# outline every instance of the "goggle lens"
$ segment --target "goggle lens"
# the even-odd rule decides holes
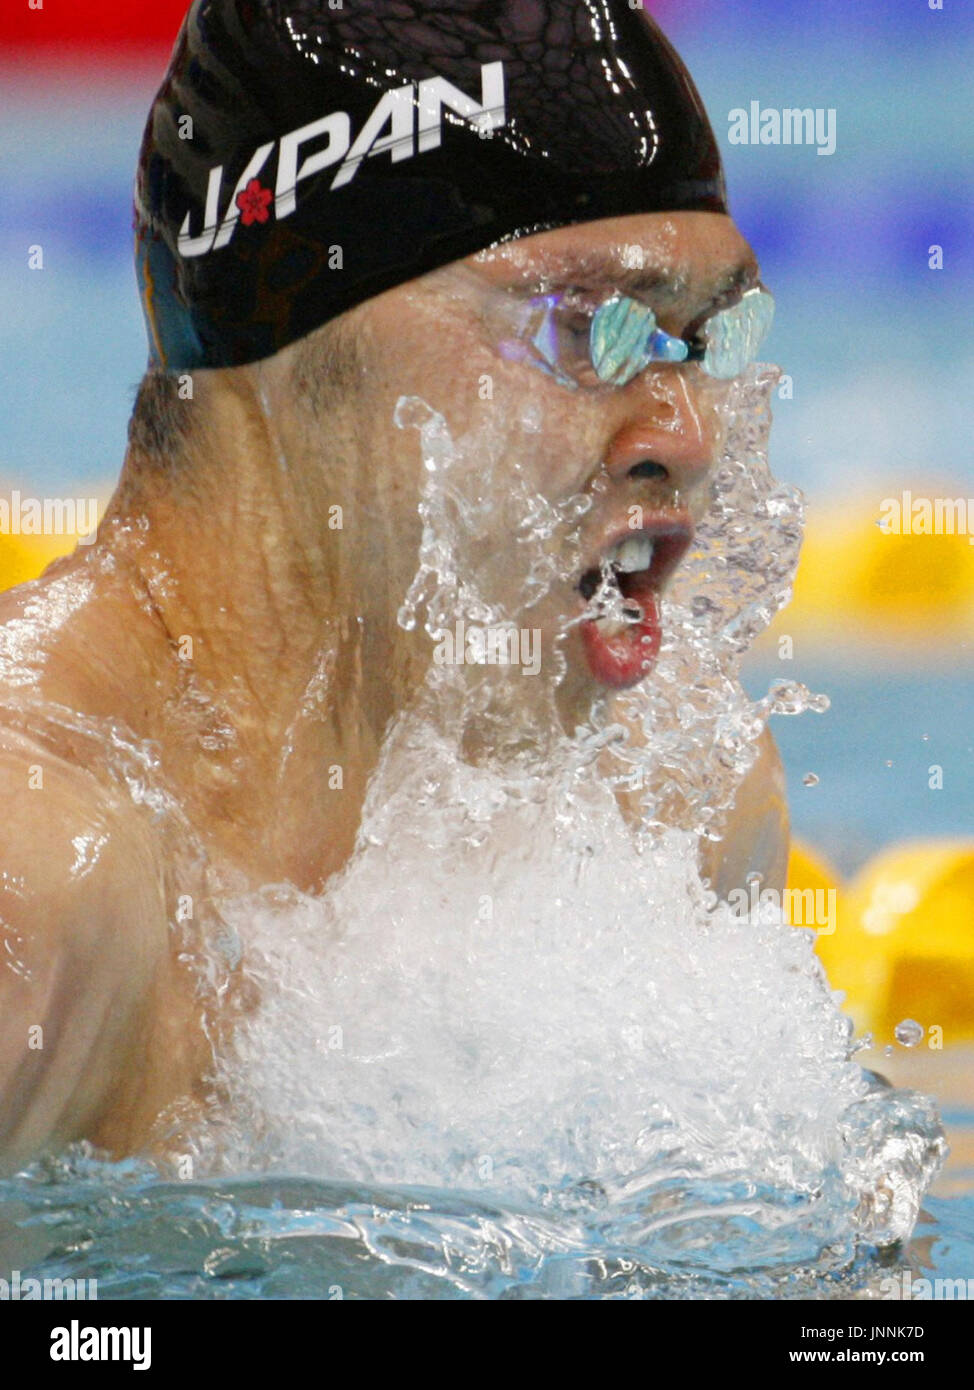
[[[717,313],[707,320],[701,335],[705,348],[701,363],[704,371],[716,379],[729,380],[739,376],[757,357],[759,351],[772,326],[775,306],[773,296],[764,290],[754,289],[749,291],[735,304]]]
[[[699,360],[704,371],[717,379],[728,380],[739,376],[755,358],[771,327],[774,313],[774,298],[764,290],[752,289],[735,304],[712,315],[702,326],[696,347],[659,329],[652,308],[624,296],[615,296],[595,310],[590,329],[590,355],[596,374],[606,385],[625,386],[653,362],[678,363],[689,359]]]

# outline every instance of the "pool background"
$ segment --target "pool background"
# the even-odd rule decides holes
[[[970,171],[974,18],[953,0],[935,11],[923,0],[821,0],[786,8],[777,0],[663,0],[649,5],[682,52],[703,94],[725,156],[733,213],[757,251],[779,310],[767,353],[790,375],[794,397],[777,402],[771,459],[777,476],[804,489],[819,555],[851,520],[853,547],[875,548],[881,500],[909,487],[917,495],[974,497],[971,408],[974,219]],[[11,8],[0,20],[0,191],[0,490],[36,495],[108,495],[123,453],[126,421],[146,357],[131,261],[130,185],[145,113],[162,73],[183,4],[157,0],[144,17],[106,0],[86,0],[67,14]],[[900,625],[895,592],[843,587],[848,547],[837,556],[826,593],[813,575],[748,667],[752,691],[785,674],[831,694],[830,713],[774,723],[789,777],[794,830],[850,875],[883,846],[919,837],[971,836],[974,772],[971,683],[974,665],[974,581],[966,602],[942,595],[944,548],[929,551],[927,603],[903,602]],[[974,1274],[974,1145],[974,1086],[970,1054],[956,1047],[875,1060],[896,1081],[914,1079],[943,1100],[957,1156],[938,1190],[949,1194],[951,1234],[938,1259]],[[764,107],[835,107],[838,150],[825,158],[809,147],[730,146],[727,113],[757,100]],[[794,656],[785,667],[775,643],[783,632],[794,637]],[[44,272],[27,270],[27,247],[44,246]],[[970,919],[957,923],[961,950],[974,954]],[[943,766],[943,790],[928,788],[927,768]],[[944,270],[927,266],[933,244],[943,247]]]
[[[660,0],[649,5],[679,46],[701,90],[725,157],[733,214],[756,249],[779,310],[767,351],[794,379],[794,400],[780,404],[775,427],[777,473],[804,488],[814,504],[836,503],[845,493],[931,477],[969,486],[974,474],[970,443],[971,312],[974,307],[974,204],[970,198],[971,60],[974,50],[974,18],[956,3],[934,12],[921,0],[819,0],[789,8],[771,0]],[[83,485],[109,486],[120,463],[132,393],[147,355],[131,260],[131,184],[144,121],[183,8],[182,0],[156,0],[148,15],[101,0],[83,0],[70,15],[8,7],[0,21],[4,118],[2,129],[0,378],[3,382],[4,426],[0,463],[4,477],[54,493]],[[824,158],[812,147],[734,146],[727,139],[729,111],[757,99],[763,107],[835,107],[837,152]],[[27,246],[44,247],[44,272],[27,270]],[[944,270],[928,270],[928,246],[944,246]]]

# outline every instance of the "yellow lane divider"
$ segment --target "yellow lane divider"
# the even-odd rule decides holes
[[[872,1031],[881,1046],[895,1041],[895,1028],[908,1019],[921,1025],[924,1033],[916,1041],[933,1047],[974,1040],[974,840],[930,840],[892,846],[872,858],[848,885],[843,885],[833,868],[802,843],[794,844],[789,865],[789,888],[836,889],[835,932],[817,932],[816,946],[833,987],[846,992],[846,1008],[860,1029]]]

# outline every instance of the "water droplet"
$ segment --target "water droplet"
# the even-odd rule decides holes
[[[813,787],[819,785],[819,778],[817,774],[810,772],[803,777],[803,784],[808,787]]]
[[[429,405],[419,397],[413,396],[403,396],[398,399],[394,412],[394,423],[399,429],[415,428],[420,429],[429,422],[435,413]]]
[[[922,1025],[913,1019],[906,1019],[896,1026],[894,1034],[897,1041],[903,1046],[909,1048],[916,1047],[924,1038],[924,1029]]]

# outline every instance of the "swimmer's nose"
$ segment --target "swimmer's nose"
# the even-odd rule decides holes
[[[708,422],[684,380],[675,373],[669,373],[665,394],[653,395],[637,413],[631,412],[627,420],[612,438],[605,459],[607,470],[613,479],[655,479],[667,482],[681,492],[689,491],[701,483],[716,460],[718,444],[716,427]]]

